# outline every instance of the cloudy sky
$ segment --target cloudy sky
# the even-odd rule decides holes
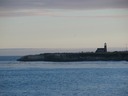
[[[89,48],[102,47],[104,42],[107,42],[110,47],[125,47],[128,42],[128,0],[0,0],[0,48]]]

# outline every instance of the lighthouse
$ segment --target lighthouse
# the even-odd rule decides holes
[[[104,43],[104,52],[107,52],[107,43]]]
[[[103,53],[107,52],[107,43],[104,43],[104,48],[97,48],[96,53]]]

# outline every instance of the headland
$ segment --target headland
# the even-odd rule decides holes
[[[107,52],[107,45],[105,42],[104,47],[105,48],[96,48],[98,49],[94,52],[88,52],[72,53],[45,53],[34,55],[30,55],[24,56],[18,59],[18,61],[47,61],[60,62],[64,62],[79,61],[128,61],[128,51],[121,51]]]
[[[34,55],[30,55],[24,56],[17,60],[20,61],[47,61],[62,62],[77,61],[128,61],[128,52],[115,52],[99,53],[88,52],[84,53],[46,53]]]

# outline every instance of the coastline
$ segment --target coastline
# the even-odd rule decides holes
[[[18,61],[45,61],[60,62],[66,62],[81,61],[128,61],[128,51],[119,51],[121,52],[116,51],[114,52],[105,52],[101,53],[87,52],[83,53],[85,52],[79,53],[46,53],[34,55],[27,55],[22,57],[17,60]]]

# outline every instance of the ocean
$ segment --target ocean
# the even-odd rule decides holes
[[[128,62],[124,61],[102,61],[74,62],[23,62],[17,61],[15,60],[21,57],[19,56],[0,56],[0,96],[128,96]]]

